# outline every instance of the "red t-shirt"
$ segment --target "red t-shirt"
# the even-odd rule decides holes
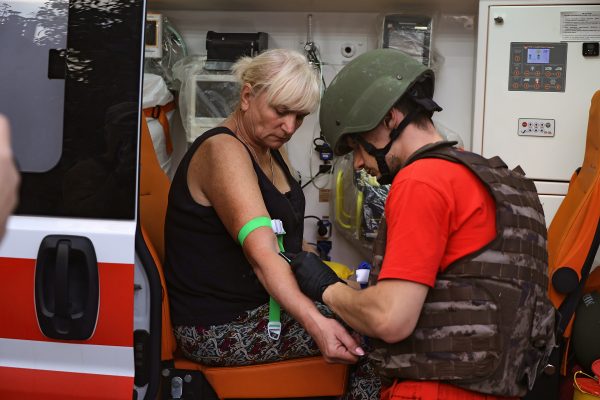
[[[463,165],[439,159],[421,159],[400,170],[394,180],[386,202],[385,211],[387,226],[387,236],[386,249],[379,279],[403,279],[433,287],[437,274],[454,261],[479,249],[493,240],[495,236],[495,202],[481,181]],[[382,399],[402,399],[411,398],[434,399],[465,399],[480,400],[501,398],[463,390],[454,386],[435,381],[424,382],[402,381],[382,391]],[[424,397],[410,397],[416,395]]]
[[[437,274],[454,261],[479,249],[493,240],[495,236],[495,202],[481,181],[463,165],[439,159],[421,159],[402,169],[395,177],[385,205],[385,214],[387,225],[387,238],[385,255],[380,273],[379,279],[393,278],[412,281],[433,287]]]

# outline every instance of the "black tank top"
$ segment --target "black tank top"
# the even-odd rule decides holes
[[[192,198],[187,183],[188,168],[191,158],[205,140],[215,135],[224,134],[235,136],[233,132],[221,126],[208,131],[195,140],[178,167],[170,189],[165,226],[165,274],[169,295],[172,321],[174,325],[198,325],[207,327],[232,321],[246,311],[267,303],[269,295],[261,284],[243,253],[240,244],[230,236],[213,208],[200,205]],[[280,153],[272,149],[273,159],[283,168],[291,190],[284,195],[275,187],[256,162],[252,160],[264,202],[271,218],[282,220],[285,231],[284,244],[286,251],[299,252],[302,246],[305,200],[300,186],[291,175]]]

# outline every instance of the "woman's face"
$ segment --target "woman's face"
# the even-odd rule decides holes
[[[264,93],[256,94],[249,92],[246,97],[242,92],[242,109],[246,115],[244,123],[246,124],[246,132],[252,136],[252,140],[261,144],[266,147],[275,149],[279,148],[289,141],[295,131],[301,126],[306,114],[287,109],[284,105],[275,107],[268,104]]]

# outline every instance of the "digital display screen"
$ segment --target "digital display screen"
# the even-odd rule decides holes
[[[548,64],[550,56],[550,48],[527,48],[527,63],[532,64]]]

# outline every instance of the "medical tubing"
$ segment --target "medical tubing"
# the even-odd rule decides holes
[[[318,176],[322,174],[320,171],[316,174],[317,175],[312,176],[310,180],[303,185],[302,184],[301,189],[303,189],[310,184],[313,183],[314,179],[318,177]]]
[[[168,31],[172,34],[174,35],[181,45],[181,48],[183,53],[183,57],[185,57],[188,55],[186,46],[182,36],[169,24],[166,25]]]

